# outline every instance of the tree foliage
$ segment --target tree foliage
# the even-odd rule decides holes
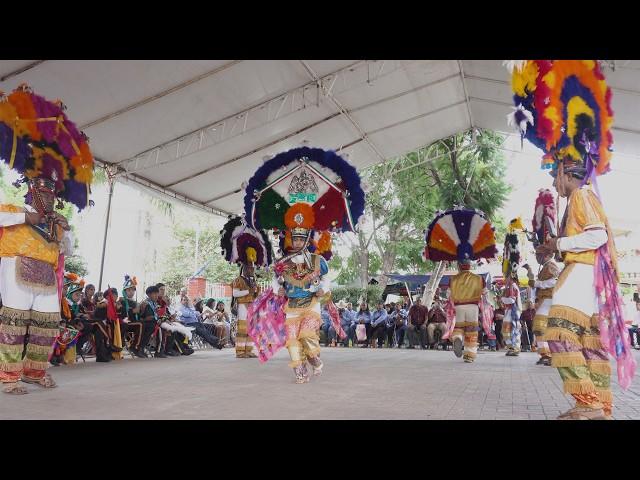
[[[357,310],[358,303],[361,298],[365,298],[370,307],[382,299],[383,288],[378,285],[369,285],[364,289],[357,287],[341,287],[333,289],[331,293],[332,295],[332,300],[336,303],[343,299],[346,302],[350,302],[353,304],[353,308]]]
[[[506,167],[504,157],[500,149],[505,137],[490,131],[482,131],[474,134],[470,131],[439,140],[428,146],[363,171],[362,175],[368,191],[365,212],[358,234],[347,238],[345,243],[351,247],[351,256],[341,260],[337,283],[348,284],[359,278],[361,286],[365,286],[371,276],[401,271],[413,273],[424,273],[433,270],[433,263],[421,260],[424,246],[424,232],[437,211],[449,209],[459,205],[484,211],[497,227],[497,238],[501,238],[500,232],[506,230],[506,224],[497,214],[507,198],[510,188],[503,178]],[[386,277],[381,277],[381,286],[386,286]]]
[[[184,286],[187,279],[194,274],[194,261],[196,242],[196,229],[193,224],[186,226],[175,223],[173,233],[178,245],[169,250],[164,261],[162,279],[171,291],[177,291]],[[201,224],[199,238],[197,268],[207,265],[201,275],[211,282],[229,283],[238,275],[238,268],[233,265],[229,265],[221,254],[219,245],[220,239],[219,229],[206,221]]]

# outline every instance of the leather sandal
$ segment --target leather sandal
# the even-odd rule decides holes
[[[603,409],[594,409],[583,407],[573,407],[573,408],[565,412],[556,418],[559,420],[605,420],[608,418],[604,413]]]
[[[21,395],[29,393],[25,387],[18,382],[14,382],[10,383],[7,383],[3,389],[3,392],[8,394],[17,395]]]
[[[45,374],[41,379],[32,379],[25,377],[22,378],[22,381],[26,383],[38,385],[44,388],[56,388],[57,384],[49,374]]]

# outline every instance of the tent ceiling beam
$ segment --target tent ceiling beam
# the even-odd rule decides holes
[[[322,119],[273,141],[268,144],[257,148],[214,166],[213,166],[167,185],[167,187],[171,187],[186,181],[208,173],[228,164],[241,160],[252,154],[281,142],[339,116],[341,112],[336,113]],[[366,136],[381,132],[386,130],[445,110],[465,103],[465,99],[460,101],[398,122],[367,132]],[[366,105],[353,109],[352,112],[356,112],[364,110],[374,105],[399,98],[399,97],[413,93],[418,90],[422,89],[458,76],[457,73],[453,75],[434,82],[431,82],[402,93],[393,95],[376,101]],[[357,140],[346,145],[342,145],[337,149],[340,151],[361,141],[365,141],[364,137],[360,136]],[[384,156],[382,161],[385,161]]]
[[[459,66],[460,76],[463,88],[469,120],[469,128],[474,128],[474,122],[471,108],[470,104],[468,91],[466,83],[464,70],[463,65],[461,60],[457,60],[458,66]]]
[[[327,98],[337,107],[339,111],[354,127],[358,132],[360,136],[367,144],[378,158],[382,161],[384,161],[385,157],[367,135],[358,123],[335,97],[331,91],[322,83],[320,78],[306,61],[302,60],[299,60],[311,78],[313,80],[317,82],[319,86],[324,92]]]
[[[442,107],[413,117],[369,132],[368,135],[381,132],[386,130],[418,119],[423,118],[460,105],[465,103],[465,99],[453,104]],[[228,161],[210,168],[205,171],[194,175],[177,183],[179,183],[210,172],[220,167],[242,159],[267,147],[261,147],[248,153],[229,160]],[[342,152],[341,151],[365,140],[361,137],[349,143],[334,149],[338,152]],[[239,192],[239,190],[235,190],[220,195],[203,203],[208,204]],[[307,130],[317,125],[340,115],[338,112],[326,118],[315,124],[304,128]],[[288,135],[284,138],[272,142],[272,144],[276,144],[292,136],[297,135],[300,131]],[[353,111],[368,108],[369,105],[353,110]],[[386,159],[373,165],[376,165],[386,161]],[[168,187],[174,186],[176,182],[167,186]],[[454,77],[459,76],[456,73]],[[409,151],[415,151],[413,149]]]
[[[206,78],[210,77],[230,68],[235,65],[242,62],[241,60],[234,60],[230,62],[192,78],[188,80],[163,91],[127,106],[111,113],[105,115],[97,119],[80,126],[80,130],[84,130],[107,121],[149,103],[176,92]]]
[[[366,68],[368,73],[371,65],[377,61],[358,61],[322,77],[319,84],[316,80],[302,85],[219,120],[206,126],[147,150],[127,159],[117,162],[129,172],[136,172],[174,162],[216,146],[223,142],[264,126],[312,106],[319,106],[321,91],[320,85],[324,85],[329,92],[342,92],[383,77],[401,68],[401,61],[383,62],[373,79],[367,74],[367,81],[353,80]]]
[[[116,170],[115,178],[123,183],[130,184],[134,184],[159,196],[172,200],[178,200],[186,204],[212,214],[226,218],[231,214],[221,209],[217,209],[202,203],[187,196],[162,186],[156,183],[143,178],[134,174],[128,174],[116,165],[109,163],[94,156],[95,163],[108,169],[112,169]]]
[[[0,78],[0,82],[3,82],[13,77],[21,74],[36,67],[41,64],[47,60],[37,60],[27,65],[6,74]]]

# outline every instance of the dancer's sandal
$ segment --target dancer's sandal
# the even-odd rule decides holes
[[[57,384],[49,374],[45,374],[45,376],[40,379],[32,379],[25,377],[22,378],[22,381],[29,384],[33,384],[38,385],[44,388],[56,388]]]
[[[557,417],[558,420],[605,420],[608,418],[604,413],[603,409],[592,409],[584,407],[574,407]]]
[[[3,392],[8,394],[17,395],[23,395],[29,393],[27,389],[22,385],[18,382],[12,382],[14,383],[9,383],[3,388]]]

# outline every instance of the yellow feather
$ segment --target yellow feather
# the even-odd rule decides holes
[[[546,83],[549,88],[553,90],[554,89],[556,78],[554,70],[550,71],[543,77],[543,81]]]
[[[591,70],[595,68],[595,61],[593,60],[582,60],[582,61],[587,67],[587,68],[591,69]]]
[[[523,97],[527,95],[527,92],[534,92],[536,85],[536,80],[538,73],[538,67],[533,61],[527,61],[527,62],[522,70],[514,69],[512,77],[512,88],[515,94]]]

